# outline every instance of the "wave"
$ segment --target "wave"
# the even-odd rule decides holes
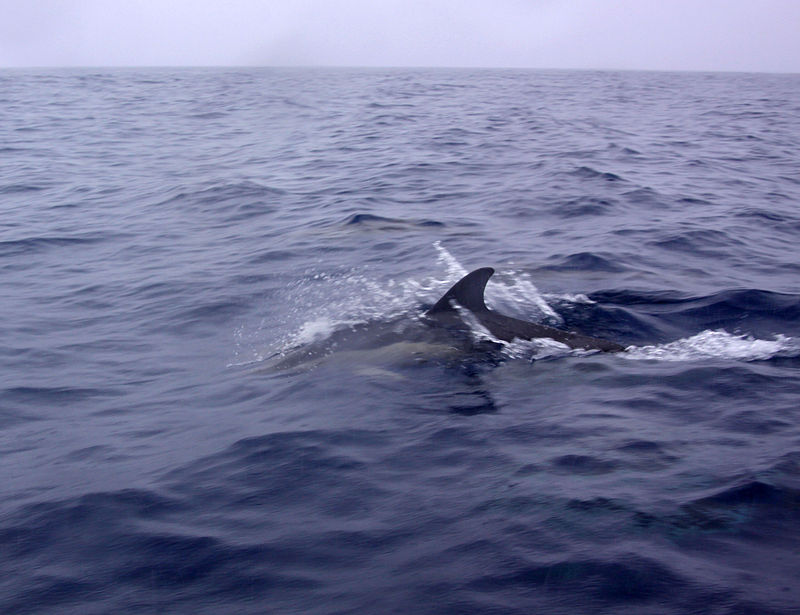
[[[443,227],[446,225],[440,221],[427,219],[419,220],[407,220],[385,217],[373,214],[363,213],[359,213],[349,216],[343,223],[344,226],[356,226],[373,230],[401,230],[416,227]]]
[[[587,166],[581,166],[570,174],[581,179],[598,179],[610,182],[626,181],[621,176],[611,172],[603,172]]]
[[[23,239],[0,241],[0,257],[13,257],[40,253],[54,248],[71,247],[101,243],[105,241],[117,239],[120,235],[111,234],[103,236],[98,235],[80,236],[51,236],[31,237]]]
[[[611,198],[602,198],[594,196],[583,195],[563,201],[559,200],[557,204],[552,207],[551,211],[555,214],[566,219],[573,219],[585,216],[601,216],[613,214],[619,206],[618,200]]]
[[[224,213],[216,222],[220,225],[248,221],[256,217],[277,212],[286,192],[282,189],[252,181],[222,182],[217,184],[192,187],[175,190],[168,198],[160,200],[154,204],[157,209],[173,208],[199,214],[216,216]]]
[[[777,334],[773,340],[758,339],[745,334],[735,335],[722,330],[707,330],[690,337],[659,345],[632,346],[620,355],[627,359],[638,360],[681,361],[693,361],[712,358],[745,361],[764,361],[781,357],[800,357],[800,340]]]
[[[46,186],[29,184],[17,183],[19,184],[8,184],[0,186],[0,194],[11,194],[33,192],[37,192],[46,189]],[[14,148],[6,148],[6,151],[15,151]]]
[[[616,262],[608,255],[605,257],[599,254],[590,252],[581,252],[568,255],[555,255],[550,259],[558,262],[540,267],[541,270],[564,271],[586,271],[617,272],[626,271],[626,267]]]
[[[634,313],[645,320],[656,322],[663,331],[710,330],[724,329],[755,336],[773,338],[777,335],[796,336],[800,333],[800,295],[755,289],[731,289],[703,296],[692,296],[673,291],[632,291],[624,290],[592,292],[592,299],[602,304],[618,306]]]
[[[27,573],[12,575],[16,582],[3,596],[4,609],[16,613],[66,609],[80,603],[90,610],[87,601],[106,594],[111,586],[137,593],[137,606],[151,613],[165,598],[158,593],[179,591],[180,596],[172,596],[173,603],[202,600],[210,587],[226,596],[226,604],[247,603],[253,595],[277,587],[307,590],[317,586],[313,580],[301,574],[293,574],[283,567],[277,570],[273,563],[290,561],[293,551],[279,546],[238,544],[193,531],[182,522],[174,523],[175,515],[184,515],[189,510],[183,501],[143,489],[127,489],[122,491],[94,493],[71,499],[40,503],[26,507],[0,525],[0,539],[4,546],[3,561],[29,562]],[[47,567],[33,565],[41,557],[47,558]],[[103,611],[116,609],[105,601]]]
[[[617,561],[608,561],[592,558],[576,558],[558,562],[527,563],[507,574],[486,575],[470,583],[473,589],[491,592],[508,590],[510,586],[518,589],[538,587],[543,591],[563,592],[566,597],[571,593],[590,594],[597,602],[618,604],[622,601],[635,601],[656,600],[663,602],[680,587],[684,592],[692,587],[686,578],[658,561],[636,555],[630,554]]]

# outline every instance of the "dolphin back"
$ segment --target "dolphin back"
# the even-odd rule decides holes
[[[481,323],[498,339],[511,342],[514,338],[528,340],[543,338],[548,338],[564,344],[574,349],[593,350],[600,350],[604,352],[617,352],[625,350],[623,346],[611,341],[584,335],[518,319],[503,315],[488,309],[485,313],[476,315]]]
[[[455,304],[472,312],[495,338],[509,342],[515,339],[527,339],[548,338],[565,344],[572,348],[590,350],[600,350],[606,352],[617,352],[625,350],[623,346],[614,342],[525,321],[510,317],[488,309],[485,304],[484,295],[486,284],[494,272],[494,268],[486,267],[472,271],[452,286],[426,314],[435,318],[441,322],[450,324],[460,320]]]

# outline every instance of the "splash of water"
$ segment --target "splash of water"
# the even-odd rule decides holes
[[[558,324],[563,322],[562,318],[548,303],[544,296],[533,283],[527,273],[514,270],[503,271],[503,276],[499,278],[494,278],[490,281],[491,291],[487,293],[487,305],[491,307],[503,305],[510,306],[525,305],[529,313],[531,306],[538,317],[547,319],[552,323]],[[461,265],[453,255],[437,241],[433,244],[438,253],[438,262],[446,267],[449,282],[445,282],[447,287],[468,273],[467,269]]]
[[[468,273],[467,271],[447,249],[442,246],[440,241],[436,241],[433,245],[438,253],[438,262],[446,267],[448,279],[455,280],[459,279]]]
[[[686,361],[713,358],[746,361],[759,361],[779,357],[792,357],[800,355],[800,340],[777,334],[774,340],[758,339],[748,335],[735,335],[722,330],[707,330],[690,337],[663,344],[637,347],[633,346],[619,355],[627,359],[637,360]]]

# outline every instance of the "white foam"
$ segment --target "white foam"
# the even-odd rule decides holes
[[[580,293],[572,294],[572,293],[546,293],[541,296],[548,300],[554,300],[561,303],[574,304],[593,305],[597,303],[591,299],[587,295]]]
[[[262,360],[266,357],[281,356],[300,346],[323,341],[339,330],[377,320],[388,321],[402,315],[410,315],[415,307],[437,293],[448,280],[391,279],[382,283],[370,276],[367,268],[354,269],[335,273],[306,270],[302,278],[296,280],[285,288],[282,297],[286,308],[281,321],[267,323],[264,318],[257,327],[240,326],[234,333],[235,343],[233,366]]]
[[[448,277],[455,280],[459,279],[467,274],[467,270],[463,267],[451,253],[442,246],[440,241],[436,241],[433,245],[438,253],[438,261],[446,266]]]
[[[587,354],[586,351],[572,349],[567,345],[548,338],[539,338],[530,340],[514,340],[513,342],[506,344],[503,350],[503,354],[510,359],[521,359],[531,361],[535,361],[570,356]]]
[[[474,342],[479,343],[485,341],[489,341],[501,344],[505,346],[507,342],[495,338],[492,334],[478,319],[473,312],[456,304],[455,308],[458,313],[461,320],[468,326],[470,334]]]
[[[248,338],[249,334],[244,326],[240,326],[235,329],[234,334],[235,345],[234,346],[234,355],[231,361],[227,365],[227,367],[240,367],[260,362],[264,360],[264,355],[256,350]]]
[[[336,329],[337,323],[328,318],[320,318],[318,319],[309,321],[304,323],[294,337],[294,341],[296,345],[300,345],[307,344],[322,340],[330,336]]]
[[[539,317],[543,317],[556,324],[564,322],[562,318],[549,304],[544,296],[533,283],[527,273],[510,270],[501,278],[493,283],[491,296],[498,305],[515,306],[521,305],[525,306],[526,314],[530,315],[534,307]],[[514,280],[509,284],[504,281],[509,278]]]
[[[632,346],[618,356],[628,359],[638,360],[685,361],[713,358],[746,361],[760,361],[782,356],[788,357],[800,355],[800,340],[777,334],[773,340],[758,339],[748,335],[735,335],[722,330],[707,330],[693,336],[665,344],[642,346]]]

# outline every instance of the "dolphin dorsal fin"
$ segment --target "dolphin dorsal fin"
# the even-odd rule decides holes
[[[484,295],[485,287],[489,279],[494,273],[494,268],[486,267],[472,271],[461,279],[429,310],[428,314],[454,311],[453,300],[462,307],[476,313],[485,312],[487,308],[484,301]]]

